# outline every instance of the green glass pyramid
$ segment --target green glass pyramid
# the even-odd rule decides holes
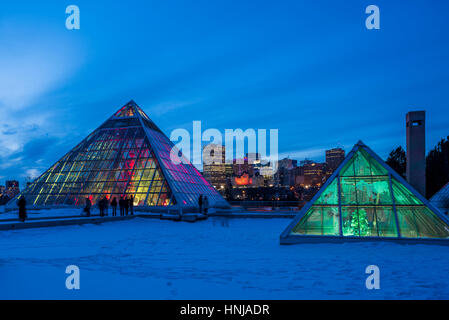
[[[325,239],[340,240],[386,239],[402,240],[425,239],[449,239],[449,221],[423,197],[416,191],[401,177],[378,157],[374,152],[361,142],[358,142],[340,166],[315,196],[300,212],[281,235],[281,244],[297,243],[309,241],[321,241]]]
[[[199,195],[207,196],[211,207],[229,207],[227,203],[221,196],[204,178],[192,164],[176,152],[184,161],[178,164],[170,160],[170,153],[175,146],[133,100],[126,104],[40,176],[19,195],[25,197],[28,206],[38,208],[68,206],[82,206],[89,197],[93,204],[104,197],[108,199],[133,196],[135,206],[151,208],[173,206],[196,209]],[[16,208],[16,198],[7,203],[9,208]]]

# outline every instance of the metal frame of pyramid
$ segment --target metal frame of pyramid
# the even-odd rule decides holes
[[[430,243],[449,244],[449,219],[445,216],[391,168],[376,154],[360,140],[353,148],[330,178],[326,182],[319,191],[302,209],[282,233],[280,237],[280,244],[289,244],[315,242],[339,242],[377,240],[396,241],[411,243]],[[342,186],[344,176],[340,176],[343,169],[347,169],[347,164],[355,166],[354,159],[359,150],[363,150],[380,165],[379,170],[386,170],[387,175],[382,175],[384,184],[389,183],[385,193],[390,195],[392,202],[387,205],[362,204],[357,202],[353,204],[347,204],[347,197],[355,195],[356,199],[359,192],[357,183],[362,179],[369,179],[369,177],[357,177],[354,170],[354,176],[345,178],[353,178],[354,191],[352,195],[348,193],[343,195]],[[415,208],[411,205],[400,205],[396,200],[400,194],[393,191],[393,184],[397,191],[402,186],[406,188],[405,192],[412,195],[417,203]],[[332,190],[328,191],[334,198],[337,192],[338,203],[326,206],[323,201],[322,194],[325,199],[327,190],[334,182],[332,195]],[[310,218],[321,209],[321,234],[314,228],[313,221],[308,225]],[[416,226],[416,237],[413,236],[415,230],[406,230],[406,225],[411,219],[407,214],[413,211],[413,216]],[[426,236],[424,227],[438,229],[441,236],[435,237]],[[390,223],[389,232],[385,232],[380,226],[384,226],[386,220]],[[377,220],[376,207],[381,208],[382,221]],[[374,214],[371,213],[371,222],[366,217],[367,209],[373,209]],[[357,221],[355,225],[358,230],[358,234],[354,235],[353,229],[351,229],[353,221]],[[385,218],[384,212],[389,210],[389,220]],[[377,235],[369,234],[373,230],[377,230]],[[365,189],[361,194],[369,194]],[[346,217],[341,214],[344,208]],[[342,194],[346,199],[342,203]],[[316,222],[319,213],[314,216]],[[419,228],[418,223],[422,223],[421,230]],[[363,216],[359,215],[363,208]],[[320,219],[316,225],[320,227]],[[371,170],[371,160],[368,158]],[[362,235],[362,220],[364,234]],[[431,224],[436,218],[435,225]],[[376,175],[372,175],[373,182]],[[350,208],[354,211],[349,214]],[[334,230],[337,223],[338,229]],[[310,230],[306,229],[311,226]]]
[[[92,197],[93,204],[106,195],[109,199],[133,195],[136,206],[147,210],[176,207],[186,212],[197,209],[199,195],[208,196],[210,207],[228,208],[229,204],[223,198],[204,178],[199,172],[176,148],[167,136],[151,120],[133,100],[122,107],[53,165],[24,190],[7,204],[7,209],[15,209],[17,197],[25,196],[28,206],[36,209],[84,205],[86,197]],[[170,154],[171,150],[183,162],[177,163],[171,161]]]
[[[449,206],[448,208],[449,202],[449,181],[447,184],[431,197],[430,202],[430,203],[444,213],[447,212],[449,213]]]

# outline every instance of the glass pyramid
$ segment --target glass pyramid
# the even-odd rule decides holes
[[[430,200],[431,204],[440,209],[442,212],[447,214],[449,211],[449,183],[447,183],[444,187],[433,196]]]
[[[307,238],[332,237],[342,239],[348,238],[357,239],[370,237],[380,239],[449,239],[449,221],[443,216],[406,182],[390,168],[370,149],[360,141],[348,155],[345,160],[312,200],[309,204],[305,206],[281,236],[281,243],[288,243],[303,242]]]
[[[220,195],[184,157],[184,163],[174,164],[170,159],[170,152],[175,146],[150,119],[135,102],[130,101],[80,143],[65,155],[38,178],[19,195],[25,196],[28,205],[35,207],[84,205],[85,200],[88,196],[94,204],[105,196],[109,199],[133,195],[135,206],[154,207],[176,206],[187,208],[195,208],[200,194],[208,197],[210,207],[228,207],[227,203]],[[15,207],[16,199],[12,199],[8,206]]]

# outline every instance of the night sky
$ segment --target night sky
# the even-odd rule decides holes
[[[14,178],[22,182],[28,176],[35,177],[47,169],[126,102],[133,98],[168,136],[176,128],[192,129],[192,121],[201,119],[204,129],[279,129],[279,150],[281,155],[301,160],[306,157],[320,161],[324,159],[324,149],[342,147],[348,150],[361,139],[384,159],[393,148],[405,144],[405,115],[407,111],[425,109],[427,113],[427,149],[431,148],[443,137],[449,135],[448,93],[449,87],[448,1],[358,1],[245,1],[198,0],[180,1],[17,1],[2,1],[0,12],[0,182]],[[71,4],[79,5],[81,15],[81,30],[67,30],[65,7]],[[371,4],[379,6],[381,13],[381,30],[367,30],[365,8]]]

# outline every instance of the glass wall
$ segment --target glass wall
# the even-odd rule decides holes
[[[366,150],[360,147],[321,193],[311,207],[292,230],[290,234],[317,235],[335,235],[357,237],[397,237],[401,236],[407,238],[449,238],[449,228],[447,224],[427,207],[402,183],[390,175],[386,167],[369,154]]]
[[[175,146],[134,102],[130,102],[118,111],[100,127],[67,154],[30,185],[22,194],[26,197],[27,203],[37,206],[68,205],[84,205],[88,197],[94,204],[104,197],[110,199],[124,197],[133,197],[135,206],[167,206],[179,203],[183,205],[197,206],[199,195],[208,196],[211,206],[215,203],[226,203],[216,190],[206,181],[193,165],[188,163],[176,165],[170,159],[170,150]]]

